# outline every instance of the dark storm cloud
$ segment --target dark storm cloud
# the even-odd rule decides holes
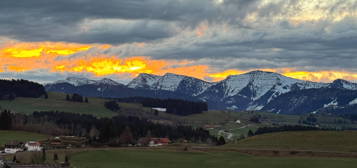
[[[27,41],[65,41],[87,43],[119,43],[145,41],[160,39],[169,37],[175,35],[170,24],[175,23],[179,26],[193,26],[204,20],[214,21],[220,19],[229,20],[228,17],[234,18],[244,13],[244,8],[255,1],[241,0],[233,0],[227,1],[225,6],[215,4],[214,1],[202,0],[197,0],[193,1],[187,0],[182,1],[166,0],[106,0],[104,1],[92,0],[0,0],[0,35]],[[126,29],[127,25],[115,23],[108,24],[106,28],[92,32],[83,32],[80,26],[87,19],[99,19],[97,20],[113,19],[130,20],[138,23],[132,23],[132,30],[127,31],[121,29]],[[115,26],[116,30],[108,29]],[[150,26],[146,25],[149,21],[152,25]]]

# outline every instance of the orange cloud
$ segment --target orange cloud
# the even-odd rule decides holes
[[[71,55],[78,52],[87,50],[91,48],[91,46],[89,45],[77,44],[73,43],[51,42],[33,42],[29,43],[23,42],[19,43],[15,42],[11,42],[7,44],[6,44],[2,47],[0,47],[0,53],[1,57],[25,58],[39,57],[44,56],[54,56],[63,55],[61,56]]]
[[[121,58],[101,56],[101,57],[92,58],[87,60],[77,59],[79,60],[65,60],[61,62],[54,66],[53,71],[70,72],[89,72],[99,76],[128,73],[135,76],[141,73],[150,73],[158,75],[162,75],[169,72],[172,73],[197,77],[202,79],[207,76],[207,71],[209,67],[205,65],[189,65],[190,62],[186,61],[178,61],[156,60],[152,60],[147,57],[141,56],[126,58],[121,59]]]
[[[298,71],[293,69],[287,68],[282,68],[280,69],[261,69],[259,70],[274,72],[280,73],[285,76],[293,78],[302,80],[306,80],[318,82],[330,82],[337,79],[343,79],[352,81],[356,81],[357,79],[357,73],[355,73],[344,71],[318,71],[314,72],[302,71]],[[245,73],[253,70],[255,69],[244,71],[233,69],[222,72],[210,74],[209,77],[213,79],[213,81],[218,81],[224,79],[230,75],[237,75]]]
[[[235,75],[242,74],[248,71],[244,71],[233,69],[230,70],[228,70],[221,72],[209,74],[208,76],[214,80],[212,81],[218,81],[222,80],[231,75]]]
[[[282,73],[286,76],[287,76],[298,79],[305,80],[315,81],[326,82],[330,82],[336,79],[341,79],[350,80],[352,81],[357,80],[357,73],[346,72],[332,71],[326,71],[310,72],[300,71],[296,71],[294,72],[288,72]]]
[[[86,45],[73,43],[49,42],[23,43],[25,42],[10,42],[0,47],[0,72],[22,72],[40,69],[46,69],[52,72],[92,73],[93,75],[100,76],[120,74],[128,74],[135,76],[141,73],[150,73],[158,75],[162,75],[169,72],[184,75],[190,76],[202,79],[210,79],[214,81],[224,80],[228,75],[235,75],[245,73],[251,70],[230,69],[222,72],[214,71],[214,68],[207,65],[192,65],[194,62],[186,60],[182,61],[172,60],[154,60],[149,57],[142,56],[138,56],[127,58],[118,58],[117,56],[99,55],[88,55],[84,58],[82,57],[72,58],[67,56],[95,47],[100,50],[110,49],[111,45]],[[280,68],[278,69],[260,69],[266,71],[277,72],[290,77],[298,79],[323,82],[330,82],[336,79],[343,79],[357,81],[357,73],[342,71],[319,71],[315,72],[301,71],[290,68]],[[143,46],[144,44],[138,43],[137,45]],[[64,57],[61,59],[56,59],[59,57]]]

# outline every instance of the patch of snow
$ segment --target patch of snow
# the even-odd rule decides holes
[[[323,108],[324,106],[324,108],[332,106],[337,106],[338,104],[337,100],[335,98],[334,100],[327,104],[324,104]]]
[[[113,85],[116,86],[114,85],[119,85],[121,84],[117,82],[108,78],[104,78],[100,80],[95,83],[100,84]]]
[[[184,76],[180,75],[172,74],[173,73],[168,73],[166,74],[160,78],[157,82],[153,84],[153,87],[158,90],[175,91],[179,85],[182,80],[184,79]]]
[[[67,83],[72,84],[70,85],[78,86],[94,84],[97,85],[101,84],[114,85],[120,85],[120,83],[118,83],[110,79],[106,78],[103,79],[98,81],[85,78],[75,77],[69,77],[64,80],[60,80],[55,82],[54,84]]]
[[[357,104],[357,98],[356,98],[348,103],[350,104],[348,105],[353,105]]]
[[[229,110],[235,110],[239,108],[235,105],[232,106],[227,108]]]
[[[162,77],[160,76],[150,74],[142,73],[137,77],[132,80],[127,86],[130,88],[152,88],[154,83],[155,83]]]
[[[247,110],[260,110],[265,107],[262,105],[252,105],[248,107]]]
[[[161,108],[155,107],[151,109],[156,110],[160,112],[166,112],[168,110],[165,108]]]

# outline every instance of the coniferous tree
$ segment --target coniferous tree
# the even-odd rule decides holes
[[[43,147],[42,152],[42,161],[45,162],[46,160],[46,151]]]
[[[225,145],[226,143],[226,142],[223,136],[221,136],[218,140],[217,146],[218,145]]]
[[[248,133],[248,137],[254,136],[254,134],[252,130],[249,130]]]
[[[55,153],[54,152],[53,159],[55,162],[58,161],[58,155],[59,154]]]
[[[108,109],[112,111],[116,111],[120,110],[120,108],[116,101],[107,101],[109,102],[105,102],[104,106]]]
[[[119,143],[122,144],[132,144],[134,143],[134,139],[131,131],[129,127],[127,126],[121,134],[119,138]]]
[[[1,112],[0,117],[0,129],[4,130],[8,130],[11,129],[12,125],[12,115],[10,111],[4,110],[5,111]]]

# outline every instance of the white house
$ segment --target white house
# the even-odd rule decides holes
[[[36,141],[30,141],[26,143],[25,146],[27,149],[27,151],[41,151],[43,149],[40,143]]]
[[[0,168],[6,167],[5,166],[5,164],[1,157],[0,158]]]
[[[12,154],[16,153],[20,151],[23,151],[23,143],[19,142],[14,142],[16,141],[10,143],[6,144],[5,143],[5,148],[4,152],[7,153]]]
[[[166,112],[168,110],[166,108],[154,107],[151,109],[161,112]]]

